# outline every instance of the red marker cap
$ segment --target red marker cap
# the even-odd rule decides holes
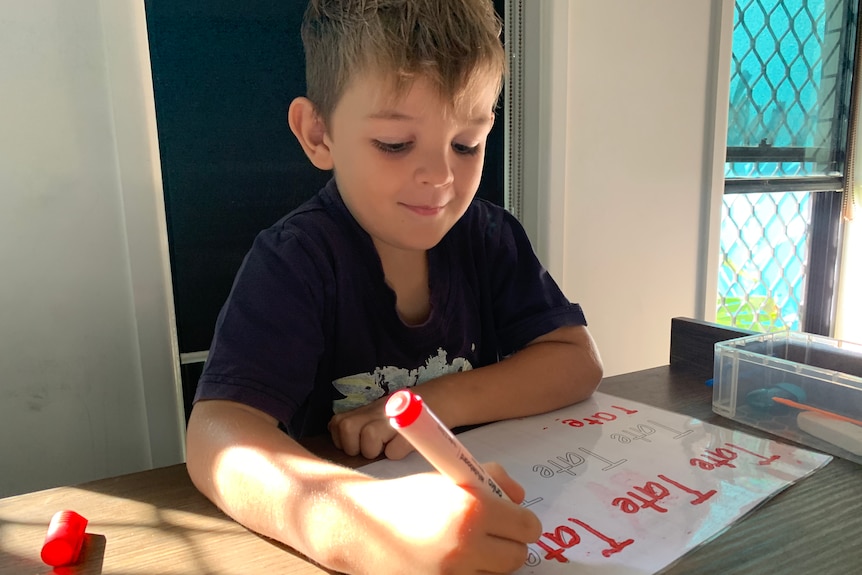
[[[388,399],[385,408],[385,412],[394,426],[401,427],[405,427],[410,425],[418,418],[422,411],[423,407],[423,403],[421,397],[408,390],[404,389],[396,392]]]
[[[41,558],[47,564],[54,567],[72,564],[76,562],[80,553],[88,520],[74,511],[66,510],[55,513],[50,522],[44,543],[41,552]]]

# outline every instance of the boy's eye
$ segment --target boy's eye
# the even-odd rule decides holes
[[[392,143],[384,142],[377,140],[373,141],[374,146],[380,150],[385,153],[390,153],[394,154],[404,152],[410,149],[412,143],[408,142],[400,142]]]
[[[452,146],[453,149],[456,153],[464,155],[476,155],[480,148],[480,144],[473,146],[469,146],[457,143],[453,143]]]

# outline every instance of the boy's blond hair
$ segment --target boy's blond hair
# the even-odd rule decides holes
[[[490,0],[310,0],[303,22],[302,35],[306,61],[307,96],[315,106],[318,115],[328,123],[335,106],[355,73],[378,73],[392,81],[395,95],[400,95],[418,75],[428,79],[439,88],[441,97],[455,106],[461,96],[472,91],[478,83],[496,82],[499,93],[506,70],[506,58],[500,39],[502,26]]]

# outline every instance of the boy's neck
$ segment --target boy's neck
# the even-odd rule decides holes
[[[396,295],[396,309],[404,324],[415,325],[423,323],[427,320],[430,313],[430,292],[428,278],[428,263],[426,251],[403,250],[374,241],[382,266],[386,282]]]

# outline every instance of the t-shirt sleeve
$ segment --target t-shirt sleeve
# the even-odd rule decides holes
[[[258,235],[239,269],[230,294],[218,317],[214,337],[204,369],[197,388],[194,401],[206,399],[224,399],[243,403],[269,414],[286,426],[311,392],[323,348],[323,317],[326,298],[325,286],[333,284],[325,280],[324,258],[314,256],[296,235],[273,227]]]
[[[499,230],[498,234],[488,234],[487,241],[491,263],[490,267],[491,287],[494,297],[494,315],[502,355],[508,355],[520,349],[533,340],[560,327],[572,325],[588,325],[579,303],[570,303],[550,274],[539,261],[523,228],[516,218],[506,210],[501,210],[500,223],[489,228]]]

